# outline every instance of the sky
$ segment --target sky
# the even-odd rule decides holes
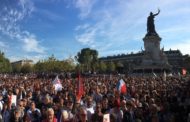
[[[106,56],[110,56],[120,54],[127,54],[133,52],[135,53],[140,51],[145,48],[142,40],[146,33],[146,28],[147,18],[150,12],[156,13],[160,9],[161,11],[159,15],[155,17],[155,27],[157,32],[162,39],[160,47],[164,47],[164,51],[171,49],[175,50],[179,49],[184,54],[190,54],[190,6],[190,0],[0,0],[0,50],[4,52],[6,57],[10,59],[11,62],[23,59],[31,59],[35,61],[45,59],[53,54],[57,59],[62,60],[75,56],[83,48],[88,48],[96,49],[99,53],[99,57]]]

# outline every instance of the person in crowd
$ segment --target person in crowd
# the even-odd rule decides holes
[[[2,116],[2,122],[9,122],[10,121],[11,113],[11,109],[8,104],[9,103],[4,103],[3,106],[3,108],[1,112]]]
[[[86,105],[85,106],[86,108],[88,121],[92,120],[91,119],[92,113],[93,115],[95,111],[95,107],[94,102],[92,96],[87,96],[86,101]]]
[[[66,108],[62,109],[65,110],[66,110],[68,114],[68,118],[71,119],[73,119],[73,111],[74,107],[73,109],[74,105],[74,102],[72,97],[71,96],[67,98],[69,99],[66,101]]]
[[[107,96],[104,96],[102,100],[102,109],[101,110],[103,114],[109,113],[110,109],[109,107],[108,100]]]
[[[133,122],[137,121],[148,122],[152,121],[155,122],[175,122],[179,121],[184,122],[189,121],[190,102],[190,79],[187,77],[180,78],[175,76],[167,77],[166,81],[159,77],[122,77],[127,86],[127,94],[120,94],[116,88],[117,83],[121,77],[112,75],[112,77],[101,76],[90,76],[84,78],[83,87],[84,85],[82,97],[77,98],[77,90],[76,79],[70,77],[61,79],[62,89],[61,91],[56,91],[53,86],[52,79],[55,75],[44,74],[43,77],[34,77],[29,75],[25,81],[22,75],[8,75],[5,77],[0,77],[1,84],[0,87],[0,112],[3,122],[26,121],[26,122],[37,121],[42,121],[46,122],[48,121],[82,122],[101,121],[105,114],[109,114],[110,121],[121,122]],[[15,95],[17,99],[13,105],[13,95]]]
[[[30,109],[27,111],[27,115],[30,121],[33,122],[40,122],[41,120],[41,113],[39,109],[35,107],[37,106],[36,105],[34,101],[33,100],[30,104]]]
[[[42,122],[57,122],[57,118],[55,117],[53,108],[48,108],[46,112],[47,116],[46,119],[42,120]]]
[[[20,109],[21,116],[22,120],[24,120],[25,114],[25,108],[23,104],[24,104],[22,100],[19,100],[18,103],[17,107]]]
[[[3,95],[4,94],[0,93],[0,122],[3,120],[2,115],[3,106],[4,102],[3,99]]]
[[[96,86],[95,90],[96,88],[95,93],[93,96],[93,100],[97,103],[101,102],[102,98],[102,94],[100,92],[100,87],[98,86]]]
[[[10,119],[10,121],[8,122],[23,122],[22,116],[21,113],[22,115],[20,108],[15,108],[12,112]]]
[[[79,114],[78,119],[79,117],[78,122],[88,122],[87,119],[87,111],[84,107],[80,107],[79,113],[77,114]]]
[[[124,111],[120,110],[120,100],[117,98],[115,98],[114,103],[114,107],[110,110],[110,114],[112,114],[117,121],[118,122],[122,122],[123,116],[123,112]]]
[[[72,118],[69,118],[69,114],[68,111],[64,110],[63,110],[61,114],[61,117],[59,121],[57,122],[72,122],[73,119],[74,118],[70,119]]]
[[[101,112],[102,108],[102,107],[100,103],[97,103],[96,106],[95,112],[96,113],[92,114],[91,118],[91,122],[102,122],[103,120],[103,113]]]

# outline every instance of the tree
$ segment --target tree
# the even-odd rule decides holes
[[[124,72],[127,73],[132,70],[131,67],[132,69],[130,62],[124,61],[123,64],[124,68]]]
[[[9,60],[6,58],[5,59],[4,53],[0,51],[0,73],[4,73],[11,72],[12,71],[12,67]]]
[[[83,48],[79,53],[78,51],[77,56],[75,56],[75,59],[79,62],[80,66],[82,68],[82,72],[84,68],[84,71],[95,70],[93,69],[94,67],[96,61],[97,63],[98,59],[98,52],[95,50],[88,48]]]
[[[107,71],[107,67],[106,63],[105,63],[101,61],[99,64],[99,69],[101,73],[105,73],[106,69]]]
[[[95,50],[91,50],[92,59],[91,64],[91,68],[94,72],[96,70],[98,58],[98,52]]]
[[[112,62],[108,62],[107,65],[107,71],[110,72],[110,73],[115,71],[116,67],[114,63]]]
[[[21,67],[20,72],[23,73],[29,73],[33,71],[33,68],[31,64],[25,64]]]
[[[70,58],[62,61],[57,60],[54,56],[53,54],[52,56],[51,56],[47,59],[42,61],[38,61],[34,66],[34,71],[37,72],[54,72],[58,73],[66,71],[73,71],[75,68],[74,60]]]
[[[68,71],[74,71],[76,66],[75,61],[72,57],[69,57],[69,58],[63,61],[65,66],[67,66],[66,69]]]
[[[22,66],[19,64],[13,64],[12,67],[13,73],[20,73],[21,69]]]
[[[116,63],[116,66],[117,70],[119,73],[123,73],[124,66],[120,61]]]

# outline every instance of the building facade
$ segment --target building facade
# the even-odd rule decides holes
[[[123,66],[128,66],[123,68],[123,72],[131,72],[134,68],[135,67],[141,64],[142,62],[143,57],[144,53],[143,50],[142,52],[127,54],[118,55],[114,56],[101,57],[100,60],[100,61],[107,62],[111,62],[118,63],[118,62],[123,64]],[[186,57],[186,55],[184,55],[179,51],[181,50],[171,50],[171,49],[167,51],[164,51],[165,55],[166,54],[168,61],[168,62],[172,67],[172,72],[177,72],[181,71],[182,67],[183,69],[183,64],[184,60]]]
[[[22,66],[26,64],[33,65],[33,61],[31,60],[26,60],[28,59],[24,60],[21,60],[10,63],[13,65],[11,66],[18,65]]]

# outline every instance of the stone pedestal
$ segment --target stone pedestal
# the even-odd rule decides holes
[[[160,65],[168,64],[168,61],[166,55],[164,54],[164,50],[160,50],[160,46],[161,38],[158,36],[145,36],[143,39],[144,43],[144,47],[145,49],[143,58],[142,63],[142,64],[147,65],[153,64]]]
[[[141,70],[143,71],[149,69],[153,71],[156,70],[161,70],[159,71],[167,70],[167,71],[171,69],[171,67],[168,63],[168,61],[167,57],[164,53],[164,49],[160,49],[160,45],[161,39],[158,35],[147,35],[143,38],[144,44],[144,49],[143,53],[142,62],[140,65],[135,67],[134,69],[137,70]]]

